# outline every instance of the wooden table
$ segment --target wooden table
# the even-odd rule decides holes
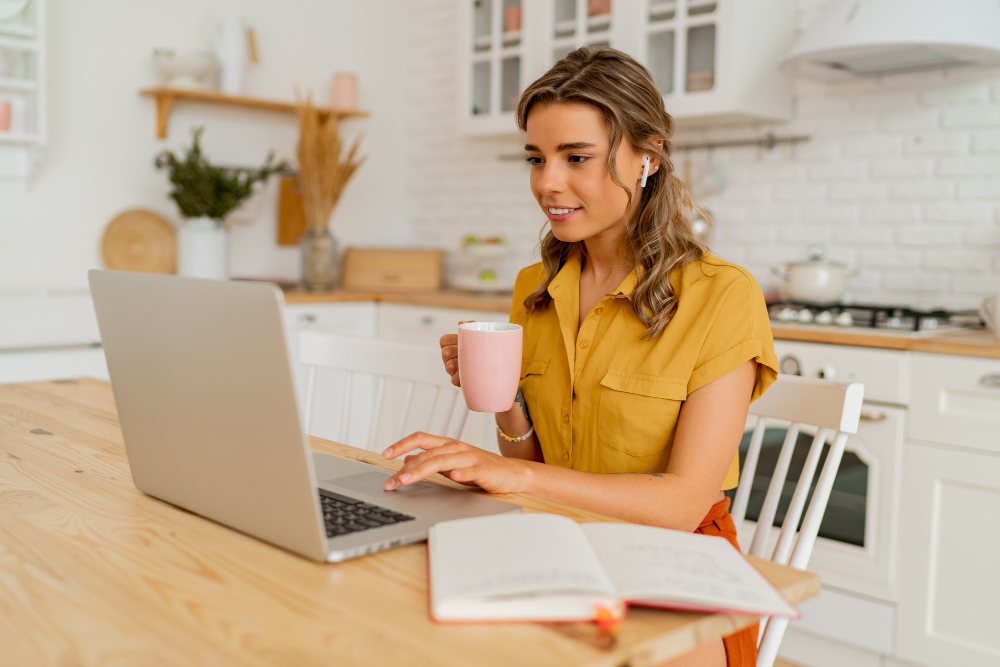
[[[0,665],[505,665],[647,665],[684,653],[694,646],[749,624],[751,617],[704,615],[635,608],[612,635],[591,624],[434,624],[428,616],[426,545],[413,545],[334,565],[316,564],[139,493],[131,481],[110,384],[95,379],[0,385],[0,620]],[[820,593],[817,575],[750,559],[795,603]],[[520,494],[502,497],[530,509],[558,512],[579,520],[600,520],[604,517]],[[392,468],[399,466],[374,453],[314,438],[314,449]]]

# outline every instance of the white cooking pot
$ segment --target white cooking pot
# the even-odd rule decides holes
[[[785,295],[788,300],[818,305],[832,304],[841,301],[846,289],[846,279],[857,271],[848,271],[844,264],[826,259],[824,246],[813,245],[808,247],[809,259],[805,261],[788,263],[785,270],[773,269],[774,273],[785,281]]]

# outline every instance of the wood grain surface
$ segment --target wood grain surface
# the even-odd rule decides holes
[[[694,614],[635,608],[613,634],[589,624],[435,624],[428,617],[426,545],[408,546],[334,565],[314,563],[138,492],[131,480],[110,385],[99,380],[83,379],[0,385],[0,620],[0,665],[374,665],[652,665],[750,623],[750,617]],[[750,559],[795,603],[820,593],[819,576]],[[393,469],[401,465],[368,451],[313,438],[313,449]],[[500,497],[534,511],[556,511],[578,520],[607,520],[598,515],[519,494]]]

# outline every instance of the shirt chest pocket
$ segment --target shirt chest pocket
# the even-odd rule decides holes
[[[603,445],[635,457],[642,457],[658,453],[671,445],[681,406],[687,395],[686,383],[682,381],[610,370],[602,380],[598,418],[598,437]]]

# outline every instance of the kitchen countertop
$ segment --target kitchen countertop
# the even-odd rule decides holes
[[[983,330],[971,330],[926,337],[909,337],[897,335],[862,332],[855,330],[840,330],[823,327],[791,326],[772,323],[771,327],[774,338],[777,339],[891,349],[1000,359],[1000,340],[990,332]]]
[[[772,332],[776,339],[914,351],[1000,359],[1000,340],[989,332],[980,330],[943,334],[939,336],[914,338],[890,334],[837,329],[772,323]],[[396,293],[375,291],[337,290],[327,293],[308,293],[299,288],[285,290],[286,303],[293,304],[356,301],[376,301],[450,308],[463,308],[509,313],[512,294],[482,294],[457,290],[443,290],[435,292]]]
[[[336,289],[330,292],[318,293],[307,292],[300,287],[284,290],[285,300],[289,304],[371,301],[408,304],[450,308],[462,308],[500,312],[505,314],[509,313],[513,293],[483,294],[467,291],[448,289],[432,292],[392,292],[384,291]]]

